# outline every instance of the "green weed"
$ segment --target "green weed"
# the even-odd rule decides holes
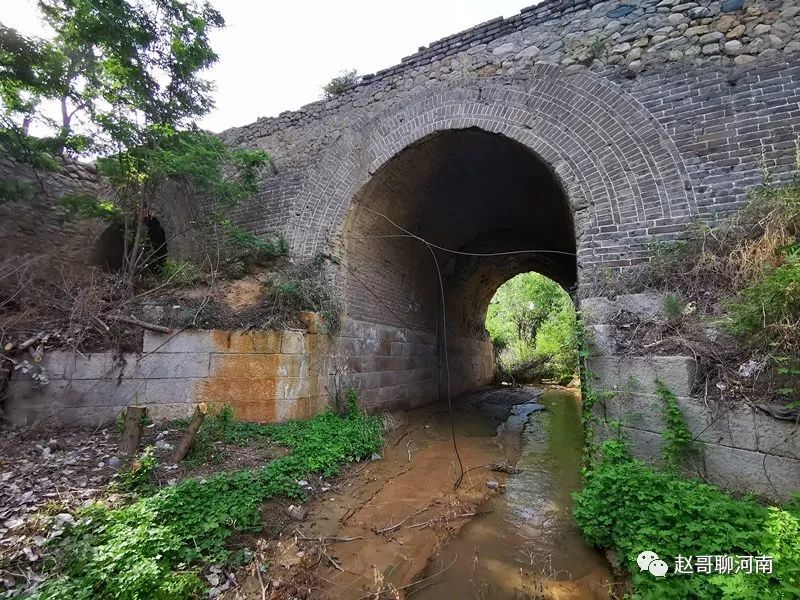
[[[623,440],[613,440],[602,445],[602,457],[586,480],[584,488],[574,495],[574,516],[589,543],[600,547],[614,549],[629,572],[636,591],[633,597],[644,600],[693,599],[710,600],[757,598],[790,599],[800,596],[800,510],[795,506],[783,508],[762,506],[750,499],[734,499],[713,486],[684,478],[673,471],[658,471],[632,459]],[[644,550],[654,551],[671,566],[676,556],[721,555],[773,556],[773,574],[746,574],[678,575],[671,572],[664,578],[658,578],[638,568],[635,557]]]
[[[149,485],[151,476],[156,466],[156,460],[151,446],[148,446],[144,451],[141,456],[128,467],[119,472],[119,484],[122,489],[129,492],[143,491]]]
[[[665,444],[661,454],[668,465],[675,467],[688,456],[692,449],[692,436],[686,423],[685,418],[677,402],[677,397],[661,380],[655,380],[656,391],[662,400],[662,412],[666,425],[662,434]]]
[[[194,263],[187,261],[178,261],[172,258],[167,258],[161,267],[161,275],[163,279],[168,280],[173,284],[178,285],[188,285],[199,281],[203,276],[201,269]]]
[[[381,421],[352,407],[345,416],[338,416],[328,411],[309,420],[267,425],[233,422],[225,422],[225,440],[244,440],[258,437],[285,445],[293,452],[258,469],[216,474],[204,479],[188,479],[119,509],[95,505],[84,511],[75,527],[68,531],[54,548],[57,567],[31,597],[40,600],[83,600],[109,598],[117,600],[138,600],[146,598],[177,600],[191,597],[202,590],[203,584],[198,575],[199,566],[205,562],[224,563],[237,556],[225,545],[233,531],[258,531],[262,526],[258,510],[262,502],[276,496],[301,499],[305,494],[296,482],[314,472],[329,477],[336,474],[342,464],[369,456],[382,446]]]
[[[340,75],[333,77],[323,88],[324,98],[328,100],[332,99],[340,95],[350,88],[358,83],[359,77],[356,70],[342,71]]]
[[[684,305],[678,297],[673,294],[667,294],[664,299],[664,311],[668,323],[673,324],[678,324],[684,315]]]
[[[793,338],[800,320],[800,259],[792,255],[785,258],[785,263],[766,272],[764,276],[739,292],[736,298],[726,304],[728,319],[723,323],[728,332],[746,339],[757,344],[762,344],[777,333],[779,336],[789,335]]]

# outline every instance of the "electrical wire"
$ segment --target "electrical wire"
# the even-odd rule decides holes
[[[393,235],[369,236],[375,238],[413,238],[424,244],[431,254],[437,273],[439,283],[440,297],[442,305],[442,332],[443,350],[445,365],[448,408],[454,452],[459,463],[460,473],[454,484],[454,490],[459,488],[466,473],[458,448],[455,430],[452,402],[451,381],[447,335],[446,301],[443,280],[439,263],[433,248],[453,254],[478,257],[486,257],[521,254],[542,253],[548,253],[565,255],[575,257],[576,253],[557,250],[523,250],[483,253],[468,252],[450,249],[433,243],[401,226],[386,215],[365,206],[364,209],[384,219],[394,227],[403,232],[403,235],[397,234]]]
[[[577,258],[577,253],[568,251],[545,249],[531,249],[508,251],[479,253],[456,250],[432,243],[418,235],[402,227],[386,215],[368,207],[362,206],[365,210],[381,217],[398,229],[406,234],[405,236],[396,235],[378,236],[373,237],[411,237],[416,239],[429,246],[448,253],[467,256],[482,257],[487,257],[520,254],[541,253],[559,254]]]
[[[452,405],[451,382],[447,336],[447,325],[445,296],[442,275],[438,260],[430,244],[424,242],[430,252],[435,265],[439,281],[440,295],[442,306],[442,328],[443,348],[445,364],[447,395],[448,406],[450,418],[451,433],[454,451],[458,461],[460,469],[460,475],[454,484],[454,489],[458,489],[464,477],[465,472],[462,460],[457,446]]]

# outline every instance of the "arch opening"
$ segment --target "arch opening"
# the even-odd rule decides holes
[[[490,381],[494,364],[485,319],[490,300],[501,283],[522,272],[539,271],[570,291],[577,285],[576,242],[572,213],[566,193],[551,168],[527,147],[503,135],[472,128],[437,132],[402,150],[379,169],[356,196],[341,233],[346,268],[344,292],[348,318],[435,336],[437,360],[441,367],[442,308],[437,263],[444,287],[447,334],[452,355],[451,372],[472,371],[454,391],[462,391]],[[401,227],[437,246],[461,252],[457,254],[428,246],[402,233]]]
[[[516,275],[501,285],[494,294],[490,302],[486,318],[486,327],[493,345],[497,377],[501,382],[514,384],[537,383],[554,383],[566,385],[574,381],[577,374],[578,364],[578,341],[576,333],[576,313],[573,300],[559,284],[540,273],[529,272]]]
[[[121,271],[124,265],[125,245],[125,229],[123,225],[118,223],[113,223],[102,232],[94,249],[93,263],[112,272]],[[156,272],[161,269],[168,255],[167,240],[166,232],[155,215],[147,215],[144,221],[144,243],[142,256],[146,261],[144,271]]]

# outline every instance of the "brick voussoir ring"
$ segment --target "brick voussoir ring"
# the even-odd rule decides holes
[[[590,235],[603,225],[606,231],[624,232],[626,226],[670,218],[673,205],[696,215],[696,204],[680,154],[667,133],[640,103],[610,81],[585,73],[567,73],[556,65],[537,65],[526,82],[477,81],[466,87],[438,84],[410,96],[407,102],[371,119],[365,116],[353,123],[349,131],[330,149],[300,191],[287,234],[296,253],[309,256],[328,246],[330,235],[340,232],[353,198],[374,173],[405,148],[437,132],[475,127],[505,136],[524,145],[549,165],[565,190],[572,205],[587,204],[591,213],[582,231]]]

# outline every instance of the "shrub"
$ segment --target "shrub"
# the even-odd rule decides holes
[[[678,297],[673,294],[667,294],[664,299],[664,311],[667,321],[671,324],[676,324],[682,319],[684,311],[684,306]]]
[[[269,309],[269,315],[262,326],[266,328],[274,328],[290,324],[299,311],[312,311],[320,314],[325,328],[328,332],[336,332],[340,324],[341,305],[338,297],[323,276],[322,268],[328,257],[319,255],[309,261],[296,264],[284,274],[274,274],[269,282],[265,304]]]
[[[172,258],[167,258],[161,267],[161,274],[162,278],[176,285],[188,285],[196,282],[202,278],[202,273],[200,268],[195,264],[189,261],[178,261]]]
[[[332,99],[344,93],[345,91],[359,82],[359,77],[356,70],[347,70],[349,71],[344,71],[339,75],[332,78],[328,83],[323,86],[323,90],[325,99]]]
[[[729,332],[760,345],[766,342],[772,343],[787,336],[793,338],[785,342],[793,342],[800,322],[800,259],[792,256],[787,258],[785,263],[766,272],[764,276],[743,289],[734,300],[726,303],[728,318],[723,324]]]

